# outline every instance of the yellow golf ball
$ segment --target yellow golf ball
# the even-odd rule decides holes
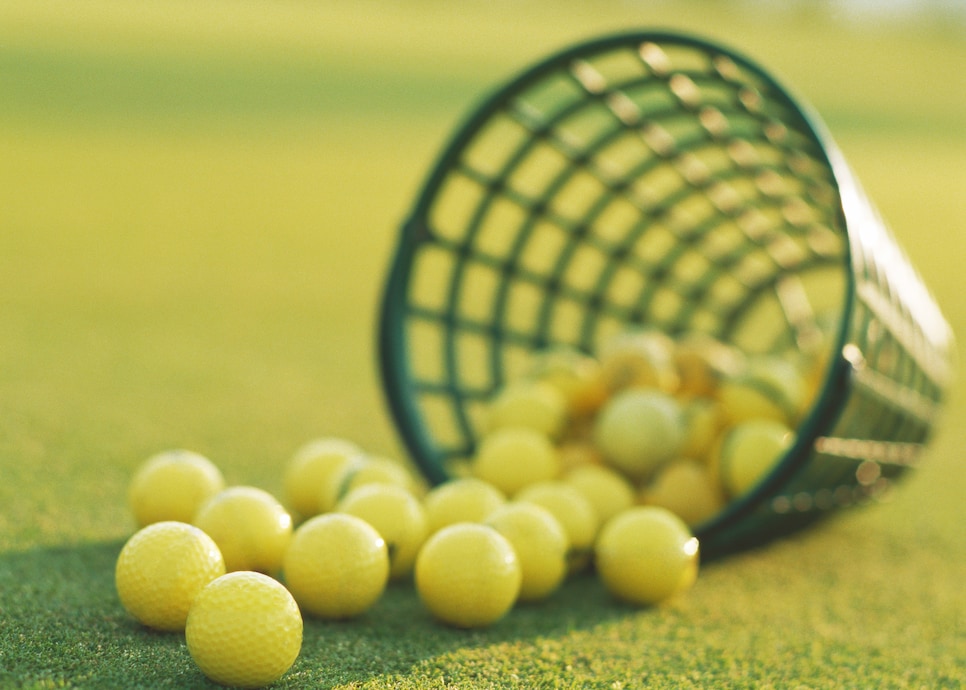
[[[592,441],[584,439],[562,441],[557,448],[560,461],[560,468],[561,474],[565,474],[572,469],[586,465],[604,465],[605,461],[600,451]]]
[[[768,419],[754,419],[736,425],[724,433],[713,455],[712,468],[728,496],[737,497],[751,490],[775,467],[795,441],[795,432],[782,422]]]
[[[183,631],[191,603],[204,586],[226,572],[224,562],[216,543],[200,529],[182,522],[165,521],[151,524],[135,533],[124,545],[116,562],[115,573],[116,590],[124,608],[144,625],[162,631]]]
[[[281,678],[295,662],[302,644],[303,622],[296,602],[287,589],[277,581],[260,573],[241,571],[221,576],[210,583],[197,595],[189,611],[185,631],[186,642],[189,653],[202,672],[214,682],[232,687],[257,688],[270,684]]]
[[[738,373],[722,382],[718,391],[718,398],[721,402],[728,420],[733,424],[760,418],[776,420],[793,426],[805,411],[807,403],[807,385],[802,373],[794,363],[785,358],[771,355],[755,357]]]
[[[529,379],[522,379],[508,384],[499,390],[487,406],[485,428],[489,433],[507,427],[523,427],[535,430],[546,436],[553,438],[560,434],[567,422],[567,401],[562,392],[552,385],[544,381]]]
[[[489,433],[482,438],[471,465],[474,475],[493,485],[510,498],[525,486],[541,481],[552,479],[558,475],[560,468],[560,460],[556,447],[545,434],[526,427],[504,427]]]
[[[566,532],[550,511],[534,503],[510,502],[499,508],[484,523],[494,528],[510,542],[519,559],[522,578],[518,600],[525,602],[539,601],[548,597],[558,589],[568,572],[567,560],[569,541]]]
[[[332,508],[338,497],[334,491],[331,496],[326,495],[327,505],[320,506],[321,494],[324,486],[333,475],[346,472],[350,468],[360,464],[365,456],[362,450],[353,442],[335,437],[326,437],[309,442],[298,449],[286,465],[283,478],[285,504],[301,518],[308,518]]]
[[[338,492],[339,501],[355,488],[368,484],[391,484],[402,487],[414,493],[420,491],[420,484],[410,471],[399,462],[385,457],[377,457],[367,456],[362,463],[350,468],[344,476]]]
[[[679,452],[681,456],[707,463],[709,454],[726,423],[724,408],[716,399],[697,397],[689,400],[683,405],[683,416],[685,431],[685,438]]]
[[[602,376],[609,390],[613,392],[629,388],[654,388],[671,394],[679,388],[680,380],[673,358],[674,342],[667,334],[653,329],[632,329],[616,334],[603,343],[599,352],[599,358]]]
[[[300,606],[306,614],[324,619],[348,619],[362,614],[374,605],[382,595],[388,582],[390,565],[386,542],[376,529],[361,518],[343,513],[327,513],[307,520],[296,529],[283,561],[284,581]]]
[[[478,523],[456,523],[442,529],[431,536],[420,551],[415,566],[415,583],[420,599],[435,618],[446,624],[462,628],[473,628],[489,626],[503,617],[514,605],[520,590],[522,575],[519,560],[510,542],[494,528]]]
[[[668,509],[692,527],[717,514],[725,506],[725,498],[720,486],[706,465],[687,458],[683,458],[672,462],[662,468],[650,483],[640,491],[640,502],[645,505],[654,505]]]
[[[687,398],[696,397],[710,397],[714,395],[722,381],[734,375],[740,368],[743,362],[743,354],[737,349],[718,340],[712,336],[702,333],[687,333],[676,340],[674,347],[674,362],[680,377],[680,387],[677,392],[678,396]]]
[[[360,486],[350,491],[336,506],[336,511],[357,516],[373,526],[385,540],[390,560],[390,579],[399,579],[411,574],[417,553],[428,535],[428,523],[422,503],[405,488],[391,484],[373,483]]]
[[[550,384],[563,394],[567,408],[567,416],[572,419],[584,418],[594,413],[606,399],[608,392],[603,376],[600,364],[597,359],[576,349],[559,345],[535,353],[527,371],[527,377]]]
[[[179,449],[161,452],[149,458],[138,468],[129,486],[129,503],[137,525],[143,527],[154,522],[169,521],[190,522],[202,502],[224,488],[225,482],[222,473],[215,464],[205,457],[193,451]]]
[[[507,501],[505,494],[488,482],[474,477],[464,477],[450,480],[435,487],[427,493],[423,501],[431,534],[445,526],[459,522],[483,522],[493,510]]]
[[[607,466],[586,464],[571,469],[562,476],[563,480],[575,488],[588,499],[598,516],[598,522],[602,524],[615,514],[633,505],[635,500],[635,488],[622,474]]]
[[[192,523],[210,536],[218,545],[224,558],[227,571],[251,570],[269,574],[275,573],[281,566],[282,560],[292,534],[293,524],[291,516],[278,500],[268,492],[251,486],[230,487],[210,498],[202,504]]]
[[[631,508],[615,516],[602,529],[595,546],[595,562],[598,574],[607,590],[620,600],[640,606],[660,604],[684,593],[691,588],[697,577],[699,544],[682,520],[666,509],[647,506]]]
[[[686,432],[680,403],[671,396],[654,389],[629,389],[616,394],[605,403],[597,417],[594,429],[594,440],[609,463],[635,481],[645,479],[661,465],[678,455],[685,440]]]
[[[517,501],[534,503],[548,510],[559,522],[567,535],[569,544],[568,555],[568,573],[574,573],[582,569],[589,563],[593,544],[599,528],[599,519],[596,511],[591,503],[577,488],[562,480],[551,480],[530,485],[515,496]]]

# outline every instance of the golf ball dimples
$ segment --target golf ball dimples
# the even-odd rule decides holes
[[[303,622],[295,600],[285,587],[271,577],[251,571],[237,571],[215,579],[198,594],[189,612],[185,632],[189,654],[204,674],[215,682],[233,687],[254,688],[265,686],[277,680],[290,669],[300,652],[303,630]]]
[[[144,625],[162,631],[183,631],[191,603],[202,588],[225,572],[224,560],[215,542],[200,529],[182,522],[165,521],[152,524],[136,532],[124,545],[116,563],[115,578],[117,592],[123,607]]]
[[[297,528],[285,556],[283,568],[286,584],[306,614],[323,619],[347,619],[360,615],[372,607],[383,594],[389,579],[390,563],[386,542],[379,532],[362,518],[345,513],[328,513],[313,517]]]
[[[232,486],[220,492],[201,505],[192,522],[208,534],[218,545],[224,557],[227,571],[250,570],[272,574],[280,568],[293,530],[292,518],[279,501],[266,491],[252,486]]]

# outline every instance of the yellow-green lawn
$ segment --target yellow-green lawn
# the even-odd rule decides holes
[[[454,127],[486,93],[533,62],[570,43],[614,30],[657,27],[688,30],[717,39],[760,61],[818,109],[868,192],[926,279],[956,332],[966,333],[966,303],[961,296],[966,230],[966,27],[928,18],[881,26],[843,25],[818,10],[772,11],[763,3],[665,2],[374,2],[339,3],[169,0],[60,2],[0,0],[0,687],[208,687],[178,636],[149,633],[124,614],[113,590],[113,559],[134,526],[124,496],[132,470],[148,455],[169,447],[192,447],[219,463],[230,483],[254,484],[278,493],[283,465],[299,444],[321,435],[347,436],[373,452],[407,460],[386,410],[375,364],[376,308],[397,231],[437,153]],[[966,475],[962,453],[966,402],[958,385],[922,466],[889,503],[848,513],[800,536],[710,565],[687,598],[667,609],[633,610],[616,605],[591,577],[575,579],[546,604],[520,607],[491,630],[461,633],[432,623],[409,586],[397,585],[359,622],[307,624],[303,654],[278,687],[811,687],[940,688],[966,685]]]

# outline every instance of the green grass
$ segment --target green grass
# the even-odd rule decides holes
[[[181,636],[148,633],[123,613],[113,589],[113,561],[133,526],[124,501],[131,470],[150,453],[172,446],[193,447],[219,463],[232,483],[251,483],[278,493],[282,465],[299,444],[320,434],[346,435],[375,452],[403,456],[383,403],[373,359],[376,304],[399,224],[451,128],[490,87],[552,50],[599,32],[632,26],[675,26],[714,36],[763,61],[820,110],[864,185],[929,283],[957,332],[966,332],[959,259],[965,253],[966,93],[952,68],[966,60],[966,41],[926,23],[876,31],[835,27],[813,14],[791,18],[731,11],[713,4],[468,3],[459,17],[432,4],[363,3],[334,8],[310,3],[148,2],[97,2],[0,3],[0,506],[0,687],[210,687],[188,658]],[[277,687],[815,687],[956,687],[966,684],[966,596],[960,583],[966,567],[963,395],[959,386],[922,468],[887,504],[843,515],[793,539],[709,565],[689,597],[667,609],[635,611],[613,603],[592,577],[575,579],[546,604],[519,608],[490,630],[466,633],[430,622],[410,587],[396,585],[369,615],[344,625],[308,622],[302,657]]]

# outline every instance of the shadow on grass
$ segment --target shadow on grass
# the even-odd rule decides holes
[[[34,688],[87,687],[202,688],[217,687],[206,680],[190,660],[182,634],[156,633],[138,624],[122,609],[114,587],[114,566],[123,541],[43,548],[0,554],[0,687]],[[405,676],[418,666],[454,652],[503,645],[528,645],[540,640],[564,636],[628,614],[632,611],[611,599],[592,575],[572,577],[549,601],[518,606],[496,625],[482,630],[458,630],[438,624],[423,607],[411,582],[392,583],[374,608],[356,620],[336,622],[306,619],[302,652],[291,672],[275,685],[279,688],[326,687],[342,684],[359,684],[380,677]]]
[[[109,687],[142,688],[195,688],[211,687],[192,666],[182,636],[154,632],[138,624],[121,607],[114,585],[114,566],[123,541],[42,548],[0,554],[0,687],[35,688]]]
[[[505,617],[493,626],[474,630],[455,629],[436,622],[422,605],[411,582],[392,583],[378,605],[366,614],[352,621],[334,622],[307,620],[303,652],[293,671],[293,681],[302,676],[327,687],[331,684],[363,682],[375,676],[404,676],[415,667],[456,651],[500,647],[506,651],[587,629],[612,619],[627,615],[633,611],[611,599],[592,575],[581,575],[568,580],[554,596],[543,602],[518,605]]]

